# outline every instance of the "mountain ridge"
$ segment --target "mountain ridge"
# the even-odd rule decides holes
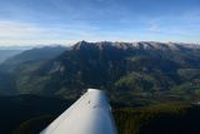
[[[84,41],[80,41],[76,43],[74,43],[76,44],[72,46],[72,48],[75,47],[75,48],[81,45],[85,45],[88,44],[92,45],[97,46],[100,48],[102,48],[102,47],[107,45],[114,46],[121,48],[127,49],[128,48],[141,48],[146,49],[144,48],[148,49],[152,48],[157,49],[155,48],[160,49],[158,48],[162,49],[163,48],[168,49],[166,48],[173,50],[178,50],[178,48],[199,49],[200,49],[200,44],[190,43],[185,43],[181,42],[183,43],[171,42],[162,42],[150,41],[146,41],[130,42],[119,42],[105,41],[93,42],[89,42],[82,40]]]
[[[102,42],[96,42],[98,43],[81,41],[71,47],[58,55],[46,61],[41,60],[41,64],[37,62],[31,62],[25,66],[22,66],[21,69],[15,70],[16,81],[15,81],[18,94],[36,94],[48,96],[60,96],[66,98],[75,98],[81,94],[86,88],[98,88],[107,90],[110,94],[112,100],[133,104],[136,100],[142,100],[147,104],[146,99],[150,99],[152,101],[160,101],[164,98],[168,98],[165,100],[172,100],[182,98],[184,98],[187,93],[189,98],[197,98],[200,94],[200,84],[196,81],[200,81],[199,69],[200,71],[200,49],[196,49],[196,46],[191,48],[190,45],[157,43],[153,42],[124,43]],[[36,65],[36,68],[32,68]]]

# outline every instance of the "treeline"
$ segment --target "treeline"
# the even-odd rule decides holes
[[[160,134],[161,130],[162,131],[166,132],[161,134],[166,134],[170,132],[170,134],[177,134],[181,126],[183,128],[182,132],[184,132],[184,130],[191,130],[190,132],[194,132],[191,129],[194,129],[195,132],[200,132],[196,129],[199,128],[195,126],[196,128],[190,126],[194,126],[194,119],[196,119],[195,121],[198,125],[199,127],[200,123],[200,115],[198,119],[197,117],[200,113],[200,107],[198,106],[191,105],[179,103],[175,103],[171,104],[161,104],[153,106],[144,107],[138,108],[125,108],[115,109],[114,108],[113,113],[118,131],[118,134]],[[35,134],[39,132],[49,124],[52,120],[56,118],[55,116],[43,116],[35,118],[34,118],[27,121],[23,123],[15,130],[13,134]],[[170,129],[168,131],[168,128],[172,128]],[[185,134],[187,133],[183,133],[181,134]]]
[[[149,106],[137,107],[125,107],[113,106],[113,113],[116,124],[118,130],[118,134],[175,134],[179,133],[184,134],[189,134],[200,133],[199,127],[200,125],[200,106],[196,105],[181,103],[176,103],[158,104]],[[0,97],[0,107],[2,108],[0,111],[0,133],[5,134],[37,134],[47,126],[53,120],[65,110],[68,108],[72,101],[61,100],[55,98],[41,97],[29,95],[23,95],[25,96],[11,97]]]
[[[172,121],[176,120],[176,119],[184,117],[184,116],[187,112],[189,108],[190,110],[192,107],[193,106],[179,103],[174,103],[176,104],[160,104],[155,106],[151,106],[140,108],[135,108],[137,109],[131,108],[126,108],[114,110],[114,115],[118,129],[119,134],[139,134],[141,133],[141,129],[145,129],[145,125],[146,126],[153,120],[157,120],[162,119],[167,117],[168,118],[172,119]],[[193,122],[192,121],[191,119],[189,123]],[[144,133],[147,134],[151,134],[149,133]],[[198,112],[200,113],[200,109]]]

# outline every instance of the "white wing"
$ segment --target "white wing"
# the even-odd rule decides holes
[[[106,96],[104,92],[100,90],[94,89],[88,89],[88,91],[79,99],[68,109],[50,124],[46,129],[41,132],[41,134],[117,134],[116,129],[111,111],[111,109]]]

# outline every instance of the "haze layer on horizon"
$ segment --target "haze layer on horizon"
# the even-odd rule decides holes
[[[164,41],[187,42],[200,42],[200,0],[0,0],[0,46],[19,45],[52,44],[71,44],[80,40],[95,41],[102,41],[106,40],[113,41],[126,41],[130,42],[135,41],[145,41],[149,40],[154,41]]]

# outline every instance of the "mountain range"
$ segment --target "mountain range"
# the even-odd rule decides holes
[[[197,100],[200,95],[200,45],[196,44],[179,43],[141,42],[128,43],[124,42],[91,42],[81,41],[70,47],[66,48],[62,47],[56,48],[48,47],[29,50],[8,59],[0,65],[0,79],[2,79],[0,83],[0,94],[34,94],[46,96],[58,96],[66,98],[77,98],[86,88],[98,88],[107,91],[113,101],[120,103],[132,104],[135,102],[147,103],[152,102],[168,100]]]
[[[18,54],[22,52],[22,50],[0,50],[0,64],[6,60],[8,58]]]

